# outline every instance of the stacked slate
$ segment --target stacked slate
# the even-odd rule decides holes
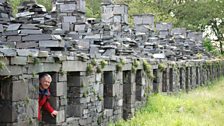
[[[28,49],[35,48],[37,49],[50,51],[51,50],[64,50],[65,45],[60,35],[52,35],[52,32],[55,28],[56,23],[56,19],[51,17],[51,15],[47,13],[45,7],[34,2],[28,2],[26,1],[21,4],[18,8],[18,12],[20,12],[16,15],[16,19],[11,21],[12,23],[8,25],[8,26],[2,34],[2,38],[5,38],[5,43],[7,40],[7,44],[10,44],[10,47],[14,48],[23,49]]]
[[[144,14],[140,15],[134,15],[134,25],[135,23],[134,28],[136,31],[137,32],[142,32],[146,33],[150,31],[151,29],[153,32],[154,28],[154,15],[150,14]]]
[[[159,37],[164,39],[168,37],[170,34],[170,32],[172,28],[172,24],[171,23],[167,23],[159,22],[157,23],[156,24],[156,30],[158,34]]]
[[[103,36],[103,38],[108,38],[106,46],[110,48],[103,48],[103,49],[109,49],[109,51],[111,53],[107,53],[108,51],[106,50],[105,50],[106,54],[109,56],[115,52],[116,52],[116,55],[129,55],[134,53],[133,47],[135,48],[138,46],[136,42],[132,37],[133,36],[133,32],[131,30],[128,25],[128,6],[124,4],[113,5],[111,1],[105,0],[107,1],[103,1],[102,8],[102,24],[107,27],[104,27]],[[111,49],[111,47],[112,47],[114,48]],[[110,41],[109,39],[110,37]]]
[[[76,31],[83,30],[83,26],[85,23],[85,0],[70,0],[68,1],[57,1],[56,4],[57,9],[59,16],[58,14],[58,19],[60,23],[58,24],[63,31]]]
[[[12,17],[12,9],[10,5],[8,4],[7,0],[0,0],[0,24],[7,24],[10,20]]]
[[[0,0],[0,37],[1,35],[0,40],[0,47],[2,47],[9,46],[7,42],[6,44],[6,39],[4,35],[3,37],[3,33],[8,26],[9,23],[12,18],[12,9],[10,5],[8,4],[7,0]]]
[[[128,9],[127,5],[117,5],[109,4],[111,5],[105,4],[103,4],[102,9],[102,22],[109,23],[109,24],[111,23],[115,24],[113,23],[124,24],[128,24]]]
[[[85,0],[71,0],[67,1],[60,0],[52,2],[56,4],[56,9],[52,9],[58,11],[58,14],[53,13],[47,13],[45,7],[34,2],[30,1],[23,2],[18,8],[18,14],[16,14],[16,20],[12,20],[8,27],[1,22],[0,27],[1,41],[7,42],[7,45],[14,48],[23,49],[37,49],[47,51],[63,51],[68,50],[82,56],[84,53],[93,57],[99,58],[103,56],[108,57],[122,55],[128,56],[145,57],[157,59],[179,60],[186,59],[195,58],[197,53],[203,53],[202,40],[202,36],[200,33],[187,31],[185,28],[176,28],[172,29],[172,23],[164,23],[160,22],[156,23],[156,31],[154,31],[154,15],[148,14],[134,15],[134,30],[130,29],[128,25],[128,6],[122,4],[114,5],[111,0],[104,0],[102,6],[102,22],[97,21],[96,19],[92,18],[86,20],[85,15]],[[4,11],[1,11],[0,15],[8,14],[7,18],[9,22],[11,11],[7,3],[3,0],[1,4]]]

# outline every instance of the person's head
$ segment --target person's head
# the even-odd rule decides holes
[[[52,80],[51,76],[48,74],[44,74],[40,75],[39,79],[40,85],[39,85],[41,89],[48,89]]]

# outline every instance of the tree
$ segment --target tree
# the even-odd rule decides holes
[[[217,18],[210,21],[210,23],[211,27],[217,38],[217,40],[219,43],[220,53],[223,54],[224,54],[223,49],[223,43],[222,43],[224,40],[224,38],[222,30],[224,26],[224,22],[223,19],[219,19]]]
[[[100,18],[101,14],[101,8],[100,10],[102,0],[86,0],[86,16],[89,17]]]

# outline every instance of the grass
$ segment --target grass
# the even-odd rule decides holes
[[[224,87],[224,78],[221,78],[213,83],[206,87],[201,87],[192,91],[187,94],[185,93],[181,93],[177,95],[172,95],[170,96],[158,94],[149,97],[146,107],[145,107],[138,111],[132,119],[127,121],[122,120],[117,122],[116,124],[110,124],[110,126],[223,126],[224,120],[223,122],[224,116],[224,97],[223,93]]]

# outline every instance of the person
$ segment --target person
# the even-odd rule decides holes
[[[42,108],[43,108],[48,111],[51,115],[53,117],[55,117],[58,113],[58,111],[54,110],[50,104],[48,100],[50,96],[49,86],[50,86],[52,79],[50,75],[48,74],[42,74],[41,76],[40,74],[39,81],[39,93],[38,104],[39,102],[38,109],[38,120],[40,121],[42,120],[41,116],[41,112]]]

